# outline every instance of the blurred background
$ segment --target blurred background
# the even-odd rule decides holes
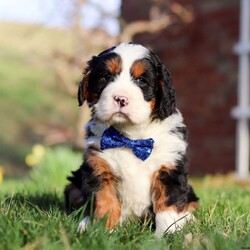
[[[236,119],[232,118],[231,111],[238,103],[237,92],[239,61],[238,55],[233,50],[240,38],[240,1],[236,0],[180,0],[176,1],[170,0],[59,0],[2,0],[0,4],[0,165],[1,178],[24,177],[32,166],[36,165],[42,157],[46,148],[64,147],[70,150],[81,150],[83,146],[83,128],[89,113],[87,107],[79,108],[76,99],[77,86],[87,60],[107,48],[124,41],[132,41],[143,44],[153,50],[161,59],[170,71],[177,94],[177,104],[183,114],[189,130],[189,170],[190,174],[201,176],[205,174],[227,173],[236,171]],[[245,145],[249,157],[248,138]],[[249,174],[249,166],[244,173]]]

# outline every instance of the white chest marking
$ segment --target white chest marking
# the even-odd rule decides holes
[[[150,123],[148,126],[138,130],[132,128],[125,131],[130,139],[144,139],[153,138],[155,142],[154,148],[149,158],[143,161],[136,157],[130,149],[122,148],[108,149],[99,153],[99,157],[103,158],[109,165],[112,172],[121,180],[118,189],[122,204],[122,220],[129,216],[142,216],[146,210],[151,204],[151,196],[150,192],[151,180],[152,174],[162,166],[174,167],[180,158],[182,153],[185,153],[187,145],[185,141],[175,134],[171,132],[174,128],[183,126],[181,113],[178,113],[173,115],[161,122]],[[100,138],[105,128],[103,125],[97,124],[91,127],[92,132],[97,135],[89,138],[88,137],[87,143],[89,146],[94,144],[95,146],[100,147]]]

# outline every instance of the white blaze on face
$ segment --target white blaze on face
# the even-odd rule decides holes
[[[148,57],[148,51],[144,46],[124,43],[114,49],[113,52],[117,53],[121,57],[122,67],[121,73],[117,76],[113,82],[109,83],[107,87],[103,91],[98,101],[95,105],[95,111],[96,117],[102,121],[109,122],[110,124],[125,123],[129,122],[135,124],[140,124],[146,121],[150,117],[151,111],[150,102],[145,101],[142,91],[133,81],[131,74],[131,68],[134,62],[143,58]],[[124,107],[120,107],[114,99],[115,96],[119,96],[127,98],[127,103]]]

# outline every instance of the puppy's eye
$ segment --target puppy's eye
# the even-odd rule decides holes
[[[147,83],[147,81],[145,77],[141,76],[140,77],[135,79],[138,85],[139,84],[141,86],[145,86]]]
[[[109,72],[107,72],[101,76],[101,80],[106,81],[107,81],[111,80],[112,76]]]

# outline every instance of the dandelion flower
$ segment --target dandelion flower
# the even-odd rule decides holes
[[[38,162],[34,156],[33,154],[28,154],[25,158],[25,162],[28,166],[32,167],[38,163]]]
[[[33,146],[32,151],[32,152],[25,157],[25,162],[28,166],[32,167],[38,164],[42,159],[45,153],[45,150],[44,146],[40,145],[41,144],[37,144]]]
[[[4,169],[1,165],[0,168],[0,183],[4,182],[3,181],[4,171]]]
[[[43,156],[45,152],[45,150],[44,146],[40,145],[41,144],[37,144],[33,146],[32,151],[32,152],[36,158],[41,159]]]

